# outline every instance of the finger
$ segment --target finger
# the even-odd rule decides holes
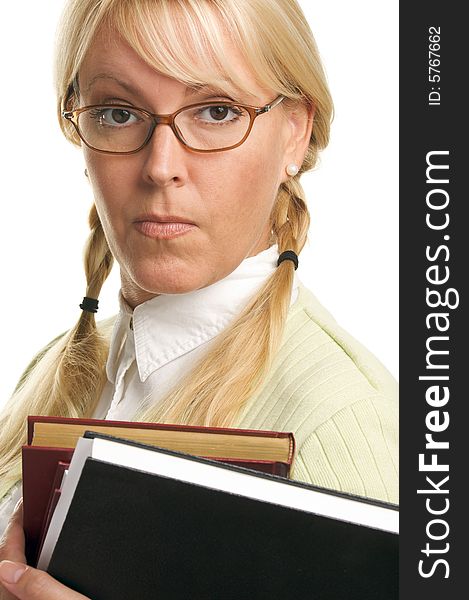
[[[0,560],[5,559],[26,563],[24,548],[25,542],[23,526],[23,505],[21,499],[17,504],[11,516],[8,524],[0,543]]]
[[[24,535],[22,526],[23,520],[23,506],[21,498],[15,506],[14,510],[10,518],[6,529],[0,541],[0,561],[4,559],[10,559],[22,563],[26,563],[24,552]],[[2,585],[0,585],[0,600],[17,600],[17,597],[12,594]]]
[[[9,593],[4,587],[0,585],[0,600],[17,600],[17,597]]]
[[[0,583],[0,600],[17,600],[17,597],[10,594]]]
[[[24,564],[8,561],[0,562],[0,583],[19,600],[90,600],[90,599],[66,587],[45,572],[35,569]]]

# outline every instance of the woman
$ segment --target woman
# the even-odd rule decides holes
[[[315,165],[319,151],[327,145],[333,106],[312,34],[295,0],[252,2],[204,0],[170,1],[70,0],[63,17],[56,59],[56,81],[60,124],[67,139],[82,147],[95,199],[90,215],[90,233],[85,256],[87,287],[78,324],[43,350],[28,368],[0,421],[2,515],[8,515],[20,493],[20,449],[27,415],[38,413],[294,431],[298,450],[292,477],[327,487],[396,502],[396,384],[379,362],[337,325],[295,275],[297,257],[305,243],[310,219],[299,177]],[[118,318],[96,324],[97,297],[115,258],[121,272],[121,309]],[[20,508],[15,513],[2,557],[22,562]],[[30,597],[21,588],[40,575],[32,568],[22,575],[17,585],[4,586],[18,597]],[[44,585],[51,598],[57,583],[46,577]],[[77,594],[60,589],[56,597],[75,598]]]

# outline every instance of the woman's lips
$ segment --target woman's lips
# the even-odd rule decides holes
[[[194,224],[181,222],[168,222],[146,221],[138,221],[134,223],[137,230],[145,236],[156,239],[169,239],[181,236],[187,233],[196,227]]]

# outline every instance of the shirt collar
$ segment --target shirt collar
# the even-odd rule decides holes
[[[140,379],[143,383],[156,369],[183,355],[213,338],[228,326],[236,317],[277,268],[278,248],[276,244],[254,256],[246,258],[234,271],[221,280],[206,287],[183,294],[162,294],[136,307],[133,312],[119,293],[120,311],[113,329],[107,366],[107,377],[114,384],[118,366],[119,357],[132,323],[135,355]],[[294,289],[298,286],[295,273]]]

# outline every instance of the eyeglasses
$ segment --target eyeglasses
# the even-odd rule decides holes
[[[62,110],[62,116],[72,122],[79,136],[88,147],[98,152],[114,154],[132,154],[141,150],[150,140],[157,125],[162,124],[169,125],[179,141],[191,150],[198,152],[215,152],[229,150],[240,146],[247,138],[257,117],[268,112],[284,100],[285,96],[279,96],[266,106],[260,107],[221,101],[213,101],[193,104],[181,108],[171,114],[154,114],[143,109],[127,105],[115,104],[91,105],[71,111]]]

